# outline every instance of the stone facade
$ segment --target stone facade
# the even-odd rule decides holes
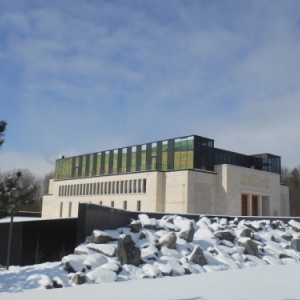
[[[49,194],[43,197],[42,218],[78,217],[78,202],[89,202],[134,211],[138,210],[148,212],[185,213],[214,214],[238,216],[242,215],[275,216],[289,216],[289,191],[288,187],[280,184],[280,175],[273,173],[236,166],[224,164],[215,166],[215,172],[200,170],[153,171],[135,172],[126,174],[110,175],[61,180],[51,180],[49,186]]]

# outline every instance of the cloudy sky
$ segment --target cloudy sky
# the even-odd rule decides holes
[[[40,175],[54,169],[54,162],[60,155],[71,156],[192,134],[196,134],[214,139],[216,147],[247,154],[268,152],[282,156],[282,166],[293,167],[300,164],[300,140],[299,136],[300,120],[300,1],[253,0],[249,1],[179,0],[125,0],[70,0],[58,1],[28,0],[0,0],[0,119],[7,120],[6,140],[0,152],[0,171],[16,168],[28,168]]]

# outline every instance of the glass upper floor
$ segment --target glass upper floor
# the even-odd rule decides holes
[[[221,164],[230,164],[272,172],[276,173],[280,173],[280,157],[268,154],[260,154],[253,156],[249,156],[220,149],[214,148],[214,140],[195,135],[181,137],[148,143],[104,151],[59,159],[56,162],[55,179],[81,178],[83,177],[98,176],[134,172],[156,170],[166,171],[171,170],[190,169],[214,171],[214,165]]]

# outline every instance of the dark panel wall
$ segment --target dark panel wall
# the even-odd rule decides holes
[[[76,244],[77,224],[77,218],[70,218],[68,219],[36,220],[32,221],[16,222],[13,223],[12,245],[10,259],[10,265],[28,265],[50,261],[58,261],[62,258],[60,256],[63,252],[66,255],[73,252]],[[0,265],[6,265],[7,252],[9,228],[10,222],[6,223],[0,223]]]
[[[21,261],[21,256],[22,236],[23,222],[17,222],[13,224],[12,239],[11,244],[10,265],[20,265]],[[10,222],[6,222],[8,223],[0,223],[0,265],[5,266],[6,266],[7,256],[7,251],[9,234]]]

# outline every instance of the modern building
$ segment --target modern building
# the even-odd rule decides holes
[[[281,157],[270,154],[245,155],[220,149],[214,147],[214,140],[194,135],[170,139],[71,157],[63,157],[56,161],[55,179],[50,181],[48,195],[44,195],[43,202],[42,217],[48,218],[71,217],[76,217],[78,213],[78,202],[87,202],[136,211],[178,213],[190,213],[247,216],[289,216],[289,190],[287,186],[280,184]]]

